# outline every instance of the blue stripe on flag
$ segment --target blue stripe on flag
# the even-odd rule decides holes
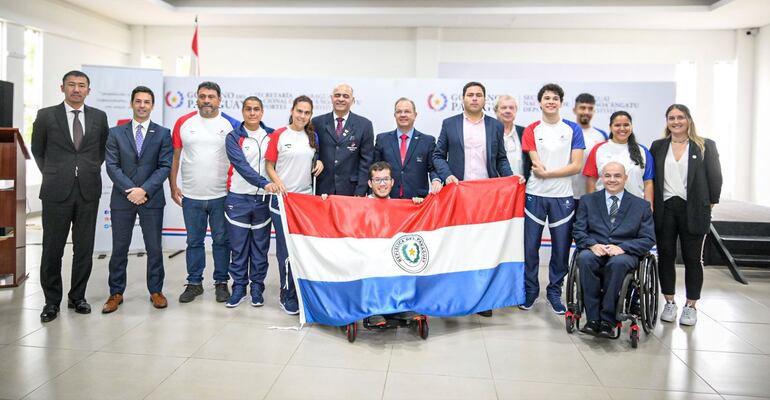
[[[467,271],[424,276],[404,276],[367,278],[359,280],[343,282],[324,282],[298,279],[299,288],[303,302],[306,321],[335,326],[341,326],[374,315],[388,314],[406,311],[413,311],[430,316],[440,317],[461,316],[487,310],[521,304],[525,301],[524,284],[524,262],[507,262],[490,269]]]

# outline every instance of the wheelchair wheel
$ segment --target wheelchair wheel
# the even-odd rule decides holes
[[[426,319],[422,319],[418,320],[418,330],[420,338],[424,340],[426,340],[429,334],[429,327],[427,317]]]
[[[654,255],[648,253],[642,260],[639,270],[639,282],[641,298],[641,324],[645,333],[648,334],[655,328],[658,317],[659,283],[659,278],[657,268],[657,261]]]
[[[580,286],[579,271],[577,264],[577,257],[579,250],[576,249],[573,253],[570,263],[566,283],[566,296],[567,310],[565,314],[565,325],[567,333],[571,333],[580,328],[580,320],[583,309],[582,290]]]
[[[351,343],[352,343],[356,340],[357,330],[357,326],[356,322],[352,322],[346,326],[346,332],[347,340]]]
[[[616,320],[621,322],[627,320],[629,315],[631,315],[634,301],[634,293],[637,289],[633,273],[630,273],[625,276],[621,286],[616,307]]]

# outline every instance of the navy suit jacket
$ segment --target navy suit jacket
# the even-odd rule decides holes
[[[137,155],[134,133],[132,129],[132,122],[110,128],[106,146],[106,166],[107,172],[113,183],[110,205],[111,209],[131,209],[137,207],[128,200],[125,190],[134,187],[140,187],[146,191],[148,200],[139,207],[154,208],[162,208],[166,205],[163,184],[168,177],[172,163],[173,151],[170,130],[151,121],[143,143],[141,156]]]
[[[573,235],[578,249],[587,249],[596,244],[613,244],[619,246],[629,255],[641,257],[651,250],[655,243],[655,231],[650,203],[625,191],[622,198],[614,227],[610,222],[609,214],[605,197],[605,189],[582,196],[579,204],[576,218],[573,228]]]
[[[338,140],[336,133],[336,124],[334,113],[333,112],[313,118],[312,123],[318,133],[319,143],[319,158],[325,167],[316,180],[316,194],[354,195],[364,196],[368,189],[368,169],[372,163],[374,135],[371,121],[351,112],[345,123],[343,136]]]
[[[390,198],[399,198],[401,185],[403,181],[404,194],[402,198],[423,197],[427,196],[430,188],[430,181],[438,177],[433,166],[432,157],[435,146],[435,140],[433,136],[423,134],[415,129],[409,142],[403,166],[401,162],[400,149],[401,138],[398,130],[378,134],[374,149],[374,162],[385,161],[391,165],[392,173],[395,183],[390,194]]]
[[[462,181],[464,177],[465,160],[463,126],[464,114],[460,114],[443,120],[442,127],[433,156],[433,162],[440,179],[444,182],[451,174]],[[492,117],[485,115],[484,120],[486,132],[487,171],[490,178],[503,177],[513,175],[506,154],[503,138],[504,129],[502,124]]]

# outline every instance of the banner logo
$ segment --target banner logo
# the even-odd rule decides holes
[[[442,93],[434,93],[429,95],[427,100],[429,108],[435,111],[443,111],[447,107],[448,101],[447,97]]]
[[[184,98],[181,91],[168,91],[165,96],[165,101],[167,106],[173,108],[179,108],[183,103]]]
[[[428,249],[422,237],[416,234],[410,234],[399,237],[394,243],[391,250],[392,255],[394,260],[399,267],[406,272],[414,274],[422,272],[428,266],[429,254]]]

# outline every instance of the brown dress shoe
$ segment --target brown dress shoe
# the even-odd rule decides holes
[[[150,299],[154,307],[158,309],[166,308],[168,303],[166,297],[160,292],[155,292],[157,293],[152,293]]]
[[[119,305],[123,303],[123,298],[122,294],[114,294],[110,296],[104,305],[102,311],[103,314],[111,313],[117,310]]]

